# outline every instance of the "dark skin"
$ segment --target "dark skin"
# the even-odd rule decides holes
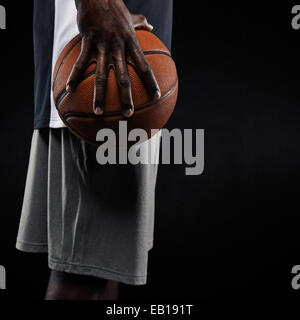
[[[128,60],[134,63],[137,71],[152,99],[159,99],[161,95],[160,90],[154,75],[141,49],[136,36],[135,29],[139,28],[151,31],[153,28],[143,15],[135,15],[130,13],[122,0],[75,0],[78,13],[77,20],[82,39],[81,53],[71,73],[66,86],[66,90],[71,93],[75,90],[88,65],[91,60],[96,60],[97,64],[95,78],[94,101],[94,113],[100,117],[104,112],[104,104],[107,78],[110,66],[114,68],[119,89],[123,116],[128,118],[134,114],[134,108],[131,90],[131,85],[127,67]],[[53,271],[52,270],[45,299],[50,300],[118,300],[118,282],[86,276]]]
[[[62,272],[52,271],[49,282],[46,295],[45,300],[117,300],[118,296],[118,282],[108,280],[104,279],[81,275],[71,274],[66,273]]]
[[[75,1],[78,12],[77,18],[79,30],[82,37],[82,44],[81,53],[72,71],[67,84],[67,91],[71,92],[74,91],[90,60],[94,58],[97,62],[95,79],[94,100],[94,111],[96,115],[102,115],[104,111],[104,104],[107,79],[110,66],[114,68],[118,84],[122,107],[123,115],[128,118],[132,116],[134,112],[134,108],[131,90],[131,85],[127,67],[127,60],[131,60],[135,64],[137,71],[145,86],[151,98],[158,99],[161,95],[160,90],[154,75],[141,49],[136,37],[135,28],[142,28],[150,31],[154,28],[147,21],[143,15],[134,15],[130,13],[122,0],[77,0]]]

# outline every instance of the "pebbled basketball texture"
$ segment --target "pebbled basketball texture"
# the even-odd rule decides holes
[[[160,39],[150,32],[142,30],[136,30],[138,40],[146,58],[151,67],[159,85],[161,92],[161,98],[156,100],[151,100],[132,62],[127,61],[128,69],[131,82],[132,93],[135,110],[134,115],[129,119],[124,118],[121,111],[122,110],[117,83],[113,66],[109,70],[104,108],[104,114],[100,116],[95,115],[93,111],[94,81],[96,65],[96,60],[91,60],[87,69],[76,89],[73,93],[66,92],[66,83],[71,72],[72,68],[80,53],[81,47],[81,37],[78,35],[70,41],[61,53],[57,61],[54,69],[52,86],[55,105],[62,120],[72,133],[87,142],[94,145],[100,145],[96,140],[97,131],[104,128],[109,128],[113,130],[118,134],[120,120],[127,121],[128,131],[137,128],[141,128],[147,131],[148,138],[151,138],[151,129],[160,129],[164,127],[174,110],[176,104],[178,92],[178,80],[176,66],[169,51]]]

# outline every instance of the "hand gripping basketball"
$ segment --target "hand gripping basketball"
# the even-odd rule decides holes
[[[135,28],[145,29],[151,31],[153,28],[142,15],[131,15],[122,0],[91,0],[89,1],[77,0],[76,4],[78,12],[77,21],[82,40],[81,45],[81,52],[73,68],[66,85],[66,90],[70,93],[75,91],[88,66],[92,60],[96,60],[96,68],[94,82],[94,89],[93,110],[96,115],[102,115],[104,111],[107,82],[110,67],[112,66],[115,72],[121,102],[123,115],[128,118],[132,116],[134,112],[134,105],[132,96],[131,83],[127,67],[127,60],[132,60],[136,67],[136,71],[141,79],[149,95],[153,99],[159,99],[161,95],[161,91],[150,66],[144,55],[136,36]]]

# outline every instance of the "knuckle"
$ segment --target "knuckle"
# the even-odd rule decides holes
[[[83,68],[84,67],[82,62],[81,61],[77,61],[74,65],[74,71],[78,72],[82,72],[81,71]]]
[[[141,74],[145,76],[151,74],[152,72],[151,67],[147,64],[144,63],[144,65],[143,63],[140,69]]]
[[[107,76],[103,74],[99,74],[95,76],[95,82],[96,86],[105,86],[107,81]]]
[[[130,87],[131,83],[130,82],[129,76],[125,74],[121,74],[119,77],[119,84],[122,88],[126,88],[126,89]]]
[[[112,46],[114,50],[119,50],[123,48],[123,46],[124,40],[120,37],[115,37],[112,41]]]
[[[146,20],[145,16],[141,14],[137,14],[136,17],[137,18],[139,22],[144,22]]]

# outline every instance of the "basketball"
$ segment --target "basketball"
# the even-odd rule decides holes
[[[120,100],[118,86],[113,67],[110,67],[108,76],[104,108],[104,112],[100,117],[93,112],[94,81],[96,66],[96,60],[91,60],[82,79],[74,92],[70,93],[66,91],[66,84],[69,76],[81,50],[81,37],[78,35],[70,41],[61,53],[54,68],[52,85],[54,101],[60,117],[64,123],[74,135],[93,145],[98,145],[101,143],[96,141],[96,136],[98,131],[105,128],[112,129],[118,137],[119,127],[119,121],[127,121],[127,125],[128,131],[135,129],[144,129],[147,133],[149,140],[153,134],[152,129],[162,129],[169,119],[174,110],[176,104],[178,91],[178,80],[176,66],[169,51],[160,39],[150,32],[142,30],[137,30],[136,35],[145,56],[155,76],[161,91],[161,97],[155,100],[151,99],[138,75],[134,63],[127,61],[128,70],[131,82],[131,87],[135,111],[131,118],[125,118],[122,114],[122,108]]]

